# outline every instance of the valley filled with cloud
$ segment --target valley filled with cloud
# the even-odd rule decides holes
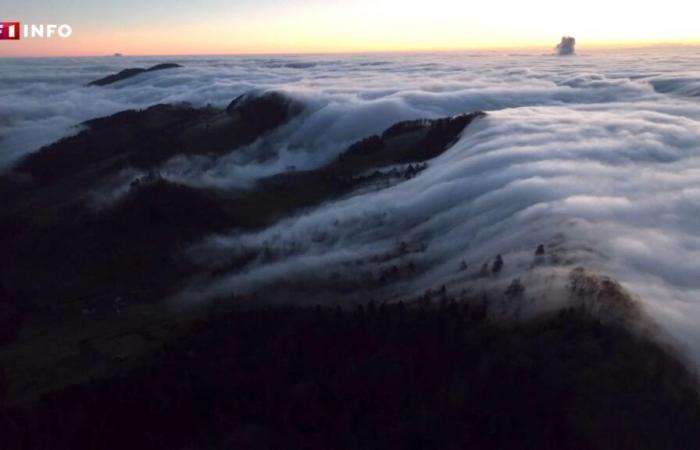
[[[696,235],[700,210],[700,105],[697,101],[699,56],[684,50],[648,50],[584,53],[568,58],[545,54],[453,53],[299,57],[195,57],[174,59],[184,68],[143,74],[102,88],[84,85],[108,68],[149,65],[154,59],[13,60],[3,63],[0,93],[5,100],[0,120],[3,170],[7,171],[24,156],[64,136],[78,133],[87,119],[160,103],[188,102],[198,107],[223,107],[240,94],[251,91],[279,91],[305,106],[303,112],[276,130],[233,153],[178,155],[161,164],[157,171],[165,180],[201,188],[251,190],[263,178],[293,171],[313,170],[335,160],[351,144],[401,121],[485,111],[445,153],[427,163],[427,167],[410,180],[367,189],[300,211],[262,230],[220,232],[192,245],[184,252],[202,267],[217,268],[239,255],[265,250],[271,257],[256,257],[239,270],[223,272],[185,287],[177,298],[209,299],[232,294],[250,294],[267,286],[303,282],[320,283],[332,291],[341,281],[359,286],[353,293],[394,299],[446,285],[449,290],[473,292],[504,287],[517,278],[538,292],[556,289],[556,279],[565,278],[569,268],[583,266],[619,281],[663,328],[700,362],[700,336],[694,324],[700,317],[700,240]],[[127,166],[113,179],[92,192],[96,208],[107,208],[147,172]],[[378,286],[365,281],[411,263],[415,272],[408,280]],[[501,254],[505,267],[497,278],[480,279],[479,272]],[[534,250],[543,244],[557,264],[533,265]],[[42,68],[64,63],[60,77],[41,77]],[[403,246],[404,251],[377,262]]]
[[[189,448],[190,443],[237,444],[239,448],[293,448],[303,441],[311,448],[410,448],[407,443],[430,442],[437,448],[511,448],[525,441],[537,448],[667,448],[700,439],[697,371],[700,365],[700,55],[693,47],[582,51],[570,37],[550,52],[456,52],[282,56],[120,57],[4,59],[0,61],[0,196],[0,248],[0,407],[0,447],[10,448],[76,448],[88,441],[100,448],[124,448],[138,441],[154,448]]]

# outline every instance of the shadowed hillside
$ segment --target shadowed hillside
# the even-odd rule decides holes
[[[441,449],[645,449],[694,448],[700,445],[700,400],[696,377],[656,327],[625,283],[586,264],[597,249],[558,233],[540,234],[508,219],[510,213],[527,217],[526,201],[505,215],[488,213],[508,204],[505,191],[512,188],[527,201],[543,185],[544,177],[529,177],[527,183],[510,183],[499,150],[485,152],[489,164],[467,160],[484,149],[477,143],[464,149],[463,131],[486,114],[480,112],[396,123],[382,133],[364,138],[314,165],[305,161],[303,170],[277,163],[247,187],[175,182],[164,168],[176,158],[213,164],[239,164],[231,155],[267,162],[279,155],[276,139],[312,115],[303,102],[279,92],[253,91],[233,99],[226,109],[166,103],[82,122],[79,132],[35,151],[0,178],[0,192],[7,200],[0,212],[0,360],[0,449]],[[445,166],[467,167],[465,184],[449,185],[454,176]],[[361,207],[377,193],[381,200],[376,210]],[[482,248],[478,245],[501,238],[509,245]],[[449,206],[455,201],[469,207],[456,213]],[[472,190],[485,178],[489,189]],[[327,210],[328,205],[353,212]],[[517,158],[527,149],[519,144]]]
[[[304,110],[301,104],[279,93],[253,93],[237,97],[225,111],[212,108],[196,108],[186,105],[157,105],[141,111],[126,111],[86,122],[84,131],[45,147],[23,160],[9,177],[0,180],[0,191],[5,191],[10,200],[0,214],[0,227],[9,231],[0,235],[0,242],[15,263],[3,274],[6,288],[15,298],[23,297],[21,308],[101,297],[135,297],[134,292],[148,292],[148,301],[155,302],[170,294],[184,277],[194,275],[195,268],[179,254],[185,246],[212,233],[264,227],[301,210],[338,197],[387,176],[408,180],[421,168],[410,165],[404,172],[385,175],[365,172],[393,164],[421,162],[438,155],[448,149],[466,126],[482,113],[397,125],[382,136],[375,136],[351,146],[338,160],[314,170],[288,172],[262,179],[253,189],[243,191],[185,186],[163,179],[158,172],[159,165],[176,155],[231,153],[290,121]],[[111,204],[96,210],[91,204],[90,194],[127,167],[148,171],[148,175],[136,179],[127,185],[125,194]]]
[[[7,410],[0,421],[1,448],[100,449],[148,448],[153,449],[215,448],[236,449],[539,449],[638,449],[693,448],[700,440],[700,405],[693,376],[663,348],[614,324],[603,324],[584,307],[566,309],[526,324],[508,325],[492,322],[486,303],[444,301],[440,303],[369,305],[349,311],[324,307],[259,309],[229,313],[219,309],[177,341],[167,345],[148,366],[111,380],[84,383],[45,396],[31,410]]]

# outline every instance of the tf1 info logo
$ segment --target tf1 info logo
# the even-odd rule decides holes
[[[68,25],[64,24],[60,25],[52,24],[27,24],[21,25],[20,22],[0,22],[0,40],[20,40],[20,38],[51,38],[57,36],[61,38],[69,38],[72,34],[72,28]]]

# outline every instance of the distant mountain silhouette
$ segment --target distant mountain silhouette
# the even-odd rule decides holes
[[[159,64],[146,69],[142,68],[131,68],[125,69],[119,72],[91,82],[86,85],[89,86],[103,86],[127,79],[143,73],[182,67],[181,65],[173,63],[162,63],[164,64]],[[116,57],[119,54],[115,54]]]
[[[566,56],[575,55],[576,38],[568,36],[564,36],[559,44],[555,48],[558,55],[562,56]]]

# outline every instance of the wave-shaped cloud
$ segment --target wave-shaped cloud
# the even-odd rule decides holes
[[[203,265],[214,265],[242,251],[265,248],[279,256],[272,260],[262,260],[242,271],[223,277],[206,289],[205,295],[250,292],[269,283],[317,278],[319,274],[345,272],[358,261],[366,261],[354,272],[375,272],[412,260],[418,267],[418,277],[403,285],[402,296],[445,284],[456,289],[476,287],[470,279],[498,253],[506,259],[503,274],[494,282],[504,285],[514,278],[531,276],[534,250],[541,243],[560,256],[563,267],[582,265],[614,276],[641,299],[654,317],[673,331],[672,335],[699,350],[700,335],[693,324],[700,318],[700,279],[700,239],[697,235],[700,200],[700,122],[662,113],[607,106],[595,108],[547,107],[509,109],[494,113],[471,126],[457,145],[436,160],[416,178],[379,192],[368,193],[330,204],[260,232],[213,238],[192,250]],[[425,246],[425,251],[381,265],[367,262],[372,255],[389,254],[401,245],[399,241]],[[468,265],[467,278],[458,272],[462,260]]]
[[[578,66],[567,71],[566,65],[533,55],[511,57],[486,53],[460,56],[451,55],[361,56],[341,58],[263,58],[241,57],[217,58],[193,57],[166,60],[183,65],[184,69],[149,73],[105,87],[84,87],[87,82],[127,67],[141,67],[165,60],[150,58],[6,59],[0,67],[0,94],[4,99],[0,120],[0,169],[8,167],[24,155],[79,129],[75,126],[85,120],[132,108],[143,108],[156,103],[190,102],[198,106],[209,104],[223,107],[235,97],[251,89],[272,89],[288,91],[307,98],[317,113],[306,125],[308,131],[290,137],[289,148],[307,146],[306,137],[314,140],[313,147],[326,139],[337,150],[351,141],[379,131],[395,121],[425,117],[435,117],[475,110],[493,110],[512,107],[552,104],[604,102],[633,98],[648,93],[648,85],[623,77],[598,74],[595,80]]]
[[[556,266],[533,267],[534,248],[543,243],[560,267],[586,266],[618,278],[674,337],[691,347],[700,362],[700,334],[694,325],[700,318],[700,239],[697,234],[700,210],[700,104],[677,86],[699,78],[700,57],[683,51],[677,55],[643,50],[630,54],[600,53],[566,60],[545,55],[461,54],[274,58],[180,58],[174,61],[186,67],[177,71],[148,74],[104,88],[85,88],[84,83],[126,65],[145,66],[155,61],[136,58],[63,60],[2,61],[0,93],[5,101],[0,116],[0,165],[7,167],[23,155],[70,132],[74,124],[93,117],[162,102],[190,101],[196,105],[211,103],[222,107],[239,94],[253,88],[282,90],[306,103],[305,114],[242,151],[218,158],[175,158],[161,167],[164,177],[193,185],[246,188],[262,177],[290,169],[313,168],[335,158],[348,144],[402,120],[484,110],[493,112],[471,125],[459,142],[414,178],[394,186],[329,203],[262,231],[213,237],[190,249],[190,255],[204,267],[220,268],[235,254],[262,248],[271,255],[193,289],[206,296],[251,292],[261,286],[329,274],[329,285],[354,277],[354,281],[379,277],[379,271],[412,264],[415,273],[396,289],[399,296],[444,284],[451,288],[482,289],[487,282],[503,287],[514,278],[563,279]],[[477,279],[481,267],[500,253],[506,262],[500,276],[486,281]],[[129,181],[128,169],[120,183],[108,188],[113,192]]]

